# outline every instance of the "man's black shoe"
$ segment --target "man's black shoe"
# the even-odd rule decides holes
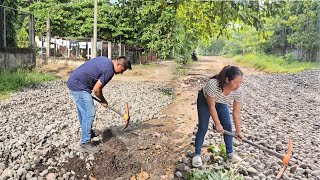
[[[81,150],[88,153],[98,153],[100,150],[100,148],[96,146],[95,146],[90,142],[86,142],[88,143],[82,144],[80,146]]]

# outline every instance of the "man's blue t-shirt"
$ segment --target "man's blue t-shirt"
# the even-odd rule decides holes
[[[114,71],[114,67],[112,61],[106,57],[102,56],[101,56],[94,58],[86,62],[80,66],[75,70],[72,72],[67,82],[67,85],[70,90],[75,91],[86,91],[90,93],[91,93],[94,86],[98,80],[100,80],[104,87],[113,77],[115,72]]]

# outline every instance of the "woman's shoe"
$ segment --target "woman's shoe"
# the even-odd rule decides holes
[[[198,167],[202,166],[202,160],[200,155],[195,155],[192,159],[192,166],[194,167]]]

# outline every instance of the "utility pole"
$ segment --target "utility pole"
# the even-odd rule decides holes
[[[50,21],[49,10],[48,13],[47,23],[47,27],[46,31],[47,29],[46,40],[46,58],[49,58],[50,56]]]
[[[96,57],[97,47],[97,12],[98,10],[97,3],[98,5],[97,1],[99,0],[95,0],[94,3],[94,27],[93,38],[92,49],[91,56],[92,58]]]

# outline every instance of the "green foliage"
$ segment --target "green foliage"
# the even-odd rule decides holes
[[[99,1],[98,14],[98,38],[111,40],[114,42],[122,42],[142,47],[147,51],[154,50],[160,58],[164,59],[168,58],[173,50],[177,56],[177,63],[186,64],[190,59],[191,54],[201,40],[207,45],[209,40],[223,34],[229,34],[231,29],[236,27],[230,22],[237,23],[241,22],[259,27],[261,27],[262,17],[267,17],[277,13],[279,6],[283,3],[279,2],[270,3],[266,1],[262,7],[257,2],[245,1],[211,1],[203,2],[188,0],[174,0],[170,1],[164,0],[154,1],[134,0],[120,0],[114,4]],[[19,1],[22,6],[28,6],[27,9],[34,13],[36,18],[36,34],[39,36],[45,36],[46,32],[46,22],[49,13],[51,25],[51,32],[52,36],[68,37],[92,37],[93,25],[93,1],[89,0],[80,1],[78,0],[43,0],[35,2],[29,3]]]
[[[10,93],[11,92],[19,89],[22,87],[36,83],[41,82],[53,80],[56,78],[53,75],[49,74],[42,73],[34,71],[20,70],[15,71],[17,72],[12,72],[5,70],[1,70],[0,73],[0,82],[1,80],[0,89],[0,98],[6,98]]]
[[[231,171],[215,170],[210,170],[212,171],[205,170],[193,169],[188,173],[187,178],[189,180],[242,180],[244,179],[243,176],[238,174]]]
[[[319,45],[318,40],[320,36],[317,29],[319,17],[318,15],[319,11],[319,7],[320,3],[316,1],[298,1],[296,2],[292,2],[288,8],[290,8],[292,12],[288,15],[288,19],[283,23],[288,26],[292,29],[293,33],[288,35],[288,42],[294,45],[295,47],[300,48],[309,49],[313,49]]]
[[[186,69],[187,65],[191,62],[190,61],[185,64],[184,64],[181,62],[177,61],[177,59],[175,60],[175,64],[176,74],[179,75],[186,75]]]
[[[219,146],[210,145],[208,148],[209,151],[213,152],[215,156],[219,156],[225,159],[227,158],[226,155],[227,155],[226,150],[225,144],[219,144]]]
[[[224,166],[214,166],[213,169],[207,170],[192,169],[191,171],[187,173],[187,175],[186,179],[191,180],[242,180],[245,178],[240,174],[239,173],[242,167],[236,164],[234,166],[230,167],[230,170],[224,170]],[[210,145],[208,148],[209,151],[213,153],[215,157],[220,157],[224,159],[226,159],[226,149],[224,144],[219,144],[219,146]]]
[[[306,70],[315,68],[319,68],[319,65],[316,63],[308,62],[304,62],[294,61],[294,60],[276,56],[260,54],[259,55],[253,54],[249,54],[245,55],[239,55],[234,57],[235,60],[241,64],[249,66],[254,68],[260,70],[270,73],[293,73],[300,72]]]
[[[29,46],[29,34],[27,32],[25,28],[21,28],[17,35],[17,43],[18,47],[23,48],[28,48]]]
[[[177,34],[175,33],[177,24],[175,16],[176,12],[176,8],[175,4],[170,4],[165,0],[160,1],[143,1],[142,6],[138,11],[139,22],[138,20],[137,23],[139,26],[141,36],[138,40],[140,44],[145,45],[147,49],[151,49],[156,51],[160,58],[164,59],[168,58],[173,47],[175,42],[175,37]]]
[[[199,54],[206,55],[219,55],[224,53],[224,48],[226,44],[226,40],[224,38],[220,38],[216,40],[211,40],[211,44],[208,46],[207,46],[203,43],[200,44],[199,49]]]
[[[296,58],[294,54],[295,53],[289,53],[287,54],[283,57],[285,61],[289,62],[287,63],[291,63],[298,60]]]
[[[201,41],[208,44],[211,38],[214,38],[223,35],[229,35],[229,29],[234,29],[237,27],[231,23],[241,23],[251,25],[258,29],[262,27],[263,17],[269,17],[280,13],[280,8],[284,2],[278,1],[264,1],[263,7],[258,1],[207,1],[203,2],[188,0],[184,0],[179,6],[177,16],[186,29],[193,30],[194,32]]]
[[[17,47],[17,43],[16,39],[17,35],[17,26],[19,26],[18,20],[19,14],[18,16],[19,11],[13,9],[18,9],[18,5],[16,1],[10,0],[3,0],[1,3],[1,5],[6,6],[11,8],[5,8],[1,6],[0,7],[0,22],[6,22],[6,29],[3,28],[3,23],[0,23],[1,26],[0,31],[0,46],[3,47],[4,37],[3,39],[4,29],[6,32],[6,47]],[[5,20],[4,17],[4,13],[5,15]]]
[[[172,96],[174,93],[172,88],[159,88],[159,91],[163,93],[164,95],[168,96]]]
[[[309,1],[305,0],[303,1],[291,1],[287,3],[284,9],[284,13],[280,16],[267,20],[265,27],[268,31],[272,33],[267,39],[264,46],[267,53],[268,52],[277,51],[284,55],[286,54],[287,50],[296,49],[304,52],[304,56],[301,57],[301,59],[306,60],[310,60],[315,59],[317,50],[319,46],[319,40],[320,36],[318,32],[318,25],[320,20],[318,15],[319,13],[320,1]]]

